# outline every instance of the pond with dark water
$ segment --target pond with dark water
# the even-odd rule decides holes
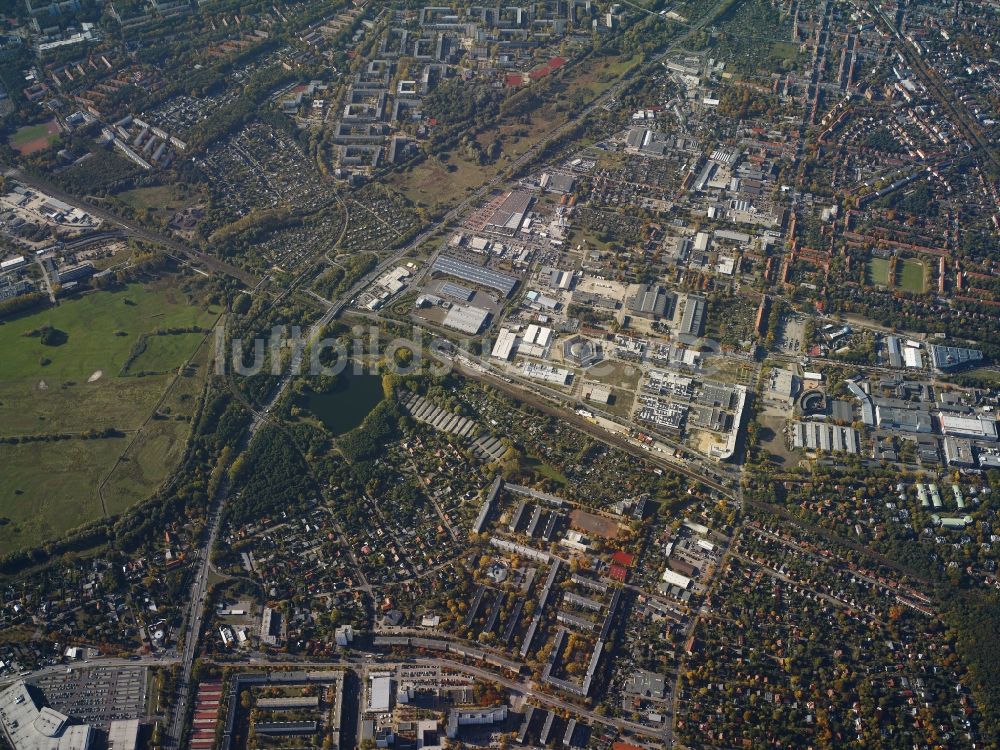
[[[364,419],[384,398],[381,377],[377,375],[365,374],[351,374],[349,369],[340,378],[334,390],[324,393],[312,393],[300,399],[300,405],[312,413],[335,435],[342,435],[360,426]]]

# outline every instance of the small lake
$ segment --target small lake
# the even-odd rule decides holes
[[[328,393],[313,393],[302,399],[299,405],[311,412],[335,435],[341,435],[359,426],[368,414],[384,397],[380,376],[368,374],[350,374],[349,370],[342,375],[336,389]]]

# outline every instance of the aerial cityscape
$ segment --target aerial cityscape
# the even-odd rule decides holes
[[[994,0],[547,0],[432,4],[418,0],[5,0],[0,3],[0,748],[18,750],[233,750],[419,748],[1000,750],[1000,9]]]

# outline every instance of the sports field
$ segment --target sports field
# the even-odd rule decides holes
[[[874,285],[889,286],[889,263],[887,259],[874,257],[868,260],[866,271],[866,283],[870,285]]]
[[[896,275],[896,286],[905,291],[921,294],[925,292],[925,266],[923,262],[913,259],[903,259],[897,264]]]
[[[90,294],[0,325],[0,438],[45,438],[38,442],[0,445],[0,462],[5,480],[0,485],[0,552],[32,547],[103,515],[121,512],[150,494],[167,476],[182,455],[192,415],[207,373],[210,344],[200,333],[149,336],[147,348],[134,362],[130,373],[143,371],[157,374],[118,376],[139,336],[159,329],[212,326],[220,311],[192,303],[173,287],[177,279]],[[115,429],[115,437],[85,439],[83,432]],[[48,346],[40,333],[48,327],[59,332]],[[195,354],[193,367],[178,375],[178,369]],[[156,409],[167,418],[150,419]]]
[[[58,123],[53,119],[48,122],[35,125],[25,126],[16,131],[10,139],[11,146],[20,153],[26,155],[48,148],[60,133]]]

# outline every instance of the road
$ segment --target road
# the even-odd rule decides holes
[[[402,258],[451,224],[473,205],[478,202],[531,162],[551,143],[575,127],[578,121],[613,99],[630,81],[624,78],[598,96],[574,118],[555,128],[509,165],[505,172],[494,176],[405,245],[382,261],[338,299],[329,301],[326,311],[310,328],[309,341],[316,341],[325,329],[351,302],[361,291]],[[210,559],[220,531],[224,508],[232,490],[227,481],[223,480],[213,496],[208,513],[206,530],[201,543],[184,616],[185,628],[179,659],[181,669],[173,715],[167,725],[167,743],[173,747],[179,747],[194,687],[190,681],[204,618],[211,564]],[[93,215],[121,227],[130,235],[161,246],[175,259],[235,278],[251,289],[257,289],[264,282],[245,271],[150,230],[136,222],[121,217],[69,194],[45,180],[14,169],[5,169],[5,175],[58,199],[81,207]],[[260,429],[270,418],[271,411],[281,398],[298,369],[294,360],[266,403],[256,407],[250,407],[253,417],[237,453],[245,452]],[[708,23],[715,15],[713,11],[674,42],[650,64],[657,62],[682,45],[690,35]],[[576,710],[573,705],[554,698],[546,698],[555,705]],[[728,495],[724,486],[708,484]],[[490,673],[482,672],[490,679],[497,679]],[[627,449],[634,453],[634,448],[626,443]]]
[[[188,706],[193,689],[191,682],[192,669],[204,616],[205,603],[208,591],[208,580],[211,570],[210,559],[221,525],[222,509],[229,492],[228,481],[222,481],[210,508],[208,519],[208,532],[201,548],[194,580],[192,581],[185,620],[186,626],[180,660],[182,667],[181,674],[178,680],[174,714],[167,726],[167,740],[179,748]]]
[[[991,161],[995,166],[1000,166],[1000,158],[994,149],[995,145],[985,138],[976,121],[963,103],[957,100],[953,93],[942,84],[936,71],[927,65],[897,26],[878,4],[869,0],[868,9],[883,22],[898,43],[900,51],[925,86],[927,90],[954,118],[955,123],[969,142],[983,151],[987,160]]]
[[[630,440],[612,433],[589,420],[565,409],[554,407],[548,402],[530,392],[506,382],[487,372],[463,368],[463,375],[472,379],[486,382],[493,387],[519,401],[566,422],[606,444],[619,448],[663,468],[680,473],[716,491],[722,495],[734,499],[739,498],[739,488],[735,490],[709,478],[702,470],[688,468],[685,464],[669,460],[665,455],[642,449]]]
[[[587,719],[591,722],[653,738],[659,738],[662,731],[627,720],[605,716],[558,697],[537,690],[528,679],[512,679],[480,667],[438,657],[412,657],[404,660],[391,658],[374,661],[376,668],[384,669],[404,661],[410,664],[417,664],[453,670],[486,681],[497,683],[516,693],[527,696],[537,703]],[[300,661],[295,659],[279,660],[249,660],[235,664],[260,667],[265,664],[280,666],[294,665],[303,669],[311,668],[326,669],[339,667],[350,668],[373,666],[373,660],[358,656],[337,663]]]
[[[484,668],[438,657],[410,657],[405,662],[443,668],[466,674],[481,680],[497,683],[519,694],[529,697],[534,702],[587,719],[591,722],[655,739],[661,736],[661,731],[624,719],[605,716],[558,697],[536,690],[529,679],[512,679]],[[398,658],[378,658],[374,661],[359,654],[342,658],[337,661],[317,661],[293,657],[248,658],[241,660],[218,662],[224,666],[263,667],[267,666],[282,667],[294,666],[301,669],[361,669],[376,664],[380,668],[390,667],[401,662]],[[175,657],[167,658],[144,657],[140,659],[102,658],[56,665],[35,671],[26,678],[32,680],[66,671],[101,667],[152,666],[167,666],[176,664],[181,660]],[[0,685],[8,684],[24,678],[16,676],[0,679]]]
[[[150,242],[170,251],[165,253],[170,257],[197,270],[202,266],[212,271],[235,278],[249,288],[254,289],[260,281],[247,271],[190,247],[170,237],[154,232],[137,222],[127,219],[66,192],[50,182],[34,175],[29,175],[19,170],[0,164],[0,169],[6,177],[13,179],[57,199],[79,207],[96,217],[123,228],[128,235]]]
[[[101,658],[71,662],[67,664],[62,663],[38,669],[23,677],[19,675],[7,675],[0,677],[0,688],[24,679],[34,680],[51,675],[65,673],[68,669],[73,670],[100,667],[168,666],[178,663],[179,659],[175,657],[152,657],[148,656],[137,659],[121,658]]]

